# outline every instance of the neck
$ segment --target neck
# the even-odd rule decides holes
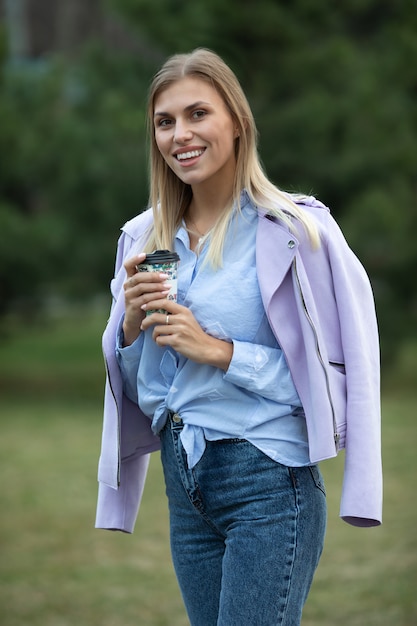
[[[193,187],[192,192],[192,198],[186,214],[186,217],[196,225],[203,232],[211,229],[224,212],[229,209],[233,201],[233,191],[231,186],[224,188],[211,184],[202,188],[201,186]]]
[[[227,202],[223,205],[218,204],[218,198],[216,203],[211,205],[204,204],[204,206],[200,206],[192,201],[185,215],[185,220],[189,234],[193,234],[200,242],[214,227],[223,214],[231,207],[232,198],[229,198]]]

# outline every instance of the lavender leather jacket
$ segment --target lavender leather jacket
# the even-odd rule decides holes
[[[298,203],[315,219],[321,234],[321,246],[317,251],[312,249],[301,227],[296,237],[281,223],[259,210],[256,251],[258,279],[265,309],[271,326],[284,353],[305,412],[308,431],[310,459],[314,463],[336,456],[341,449],[346,449],[340,515],[346,522],[358,526],[375,526],[382,522],[382,475],[380,430],[379,343],[373,295],[367,275],[326,207],[313,197],[307,197]],[[113,306],[103,338],[103,349],[107,370],[101,455],[98,474],[99,486],[96,527],[133,532],[144,485],[150,453],[159,448],[159,438],[152,434],[149,419],[123,394],[122,381],[115,352],[117,330],[124,311],[124,259],[140,251],[147,228],[152,222],[152,211],[148,210],[124,225],[118,244],[115,276],[111,283]]]

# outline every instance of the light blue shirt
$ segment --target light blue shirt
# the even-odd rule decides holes
[[[274,460],[289,466],[301,466],[309,464],[307,430],[303,410],[284,356],[272,332],[264,309],[258,284],[255,259],[255,247],[257,212],[244,193],[242,197],[242,211],[233,213],[225,240],[222,268],[214,270],[209,263],[203,264],[207,251],[207,241],[198,256],[190,249],[188,233],[183,226],[178,230],[174,248],[181,258],[178,274],[178,302],[189,308],[202,328],[210,335],[233,343],[233,356],[227,372],[209,365],[193,362],[170,348],[161,348],[152,340],[152,330],[142,332],[131,346],[121,348],[120,333],[117,354],[126,393],[152,421],[152,429],[157,435],[165,424],[169,410],[179,413],[184,424],[181,436],[190,468],[196,465],[204,452],[206,441],[233,438],[245,438]]]

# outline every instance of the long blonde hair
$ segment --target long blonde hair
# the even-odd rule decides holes
[[[207,258],[215,267],[221,266],[223,245],[233,205],[240,209],[240,196],[244,188],[255,206],[282,221],[294,232],[296,228],[293,220],[298,221],[304,228],[314,249],[319,246],[319,233],[314,221],[285,193],[278,189],[266,176],[260,163],[257,147],[257,129],[248,101],[235,74],[219,56],[210,50],[199,48],[188,54],[180,54],[170,57],[155,76],[150,87],[148,101],[148,128],[150,147],[150,194],[149,201],[154,213],[154,221],[144,251],[149,252],[156,249],[172,249],[174,238],[192,198],[192,188],[180,180],[169,167],[160,153],[155,140],[154,123],[154,109],[156,98],[172,84],[185,77],[193,77],[205,81],[215,88],[223,99],[230,113],[238,133],[235,143],[236,171],[233,189],[233,203],[217,222],[211,233]]]

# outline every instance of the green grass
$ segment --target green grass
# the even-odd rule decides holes
[[[349,626],[412,626],[417,624],[417,597],[416,593],[417,573],[417,508],[414,501],[416,472],[415,467],[415,452],[417,441],[417,432],[415,426],[415,396],[403,399],[385,398],[383,405],[384,521],[382,527],[370,529],[357,529],[337,520],[343,458],[322,464],[327,486],[329,506],[329,523],[325,549],[305,611],[304,626],[313,626],[337,624]]]
[[[79,316],[72,319],[22,331],[11,342],[3,342],[0,348],[0,475],[1,479],[0,500],[0,626],[184,626],[188,625],[169,556],[167,511],[158,454],[153,455],[142,506],[134,536],[95,530],[96,472],[100,444],[103,371],[99,342],[105,316]],[[375,529],[357,529],[340,522],[338,512],[343,458],[322,464],[328,490],[329,518],[326,546],[304,613],[303,626],[412,626],[417,624],[417,508],[415,503],[416,395],[400,393],[396,396],[391,385],[389,394],[384,397],[384,438],[385,505],[383,526]]]

